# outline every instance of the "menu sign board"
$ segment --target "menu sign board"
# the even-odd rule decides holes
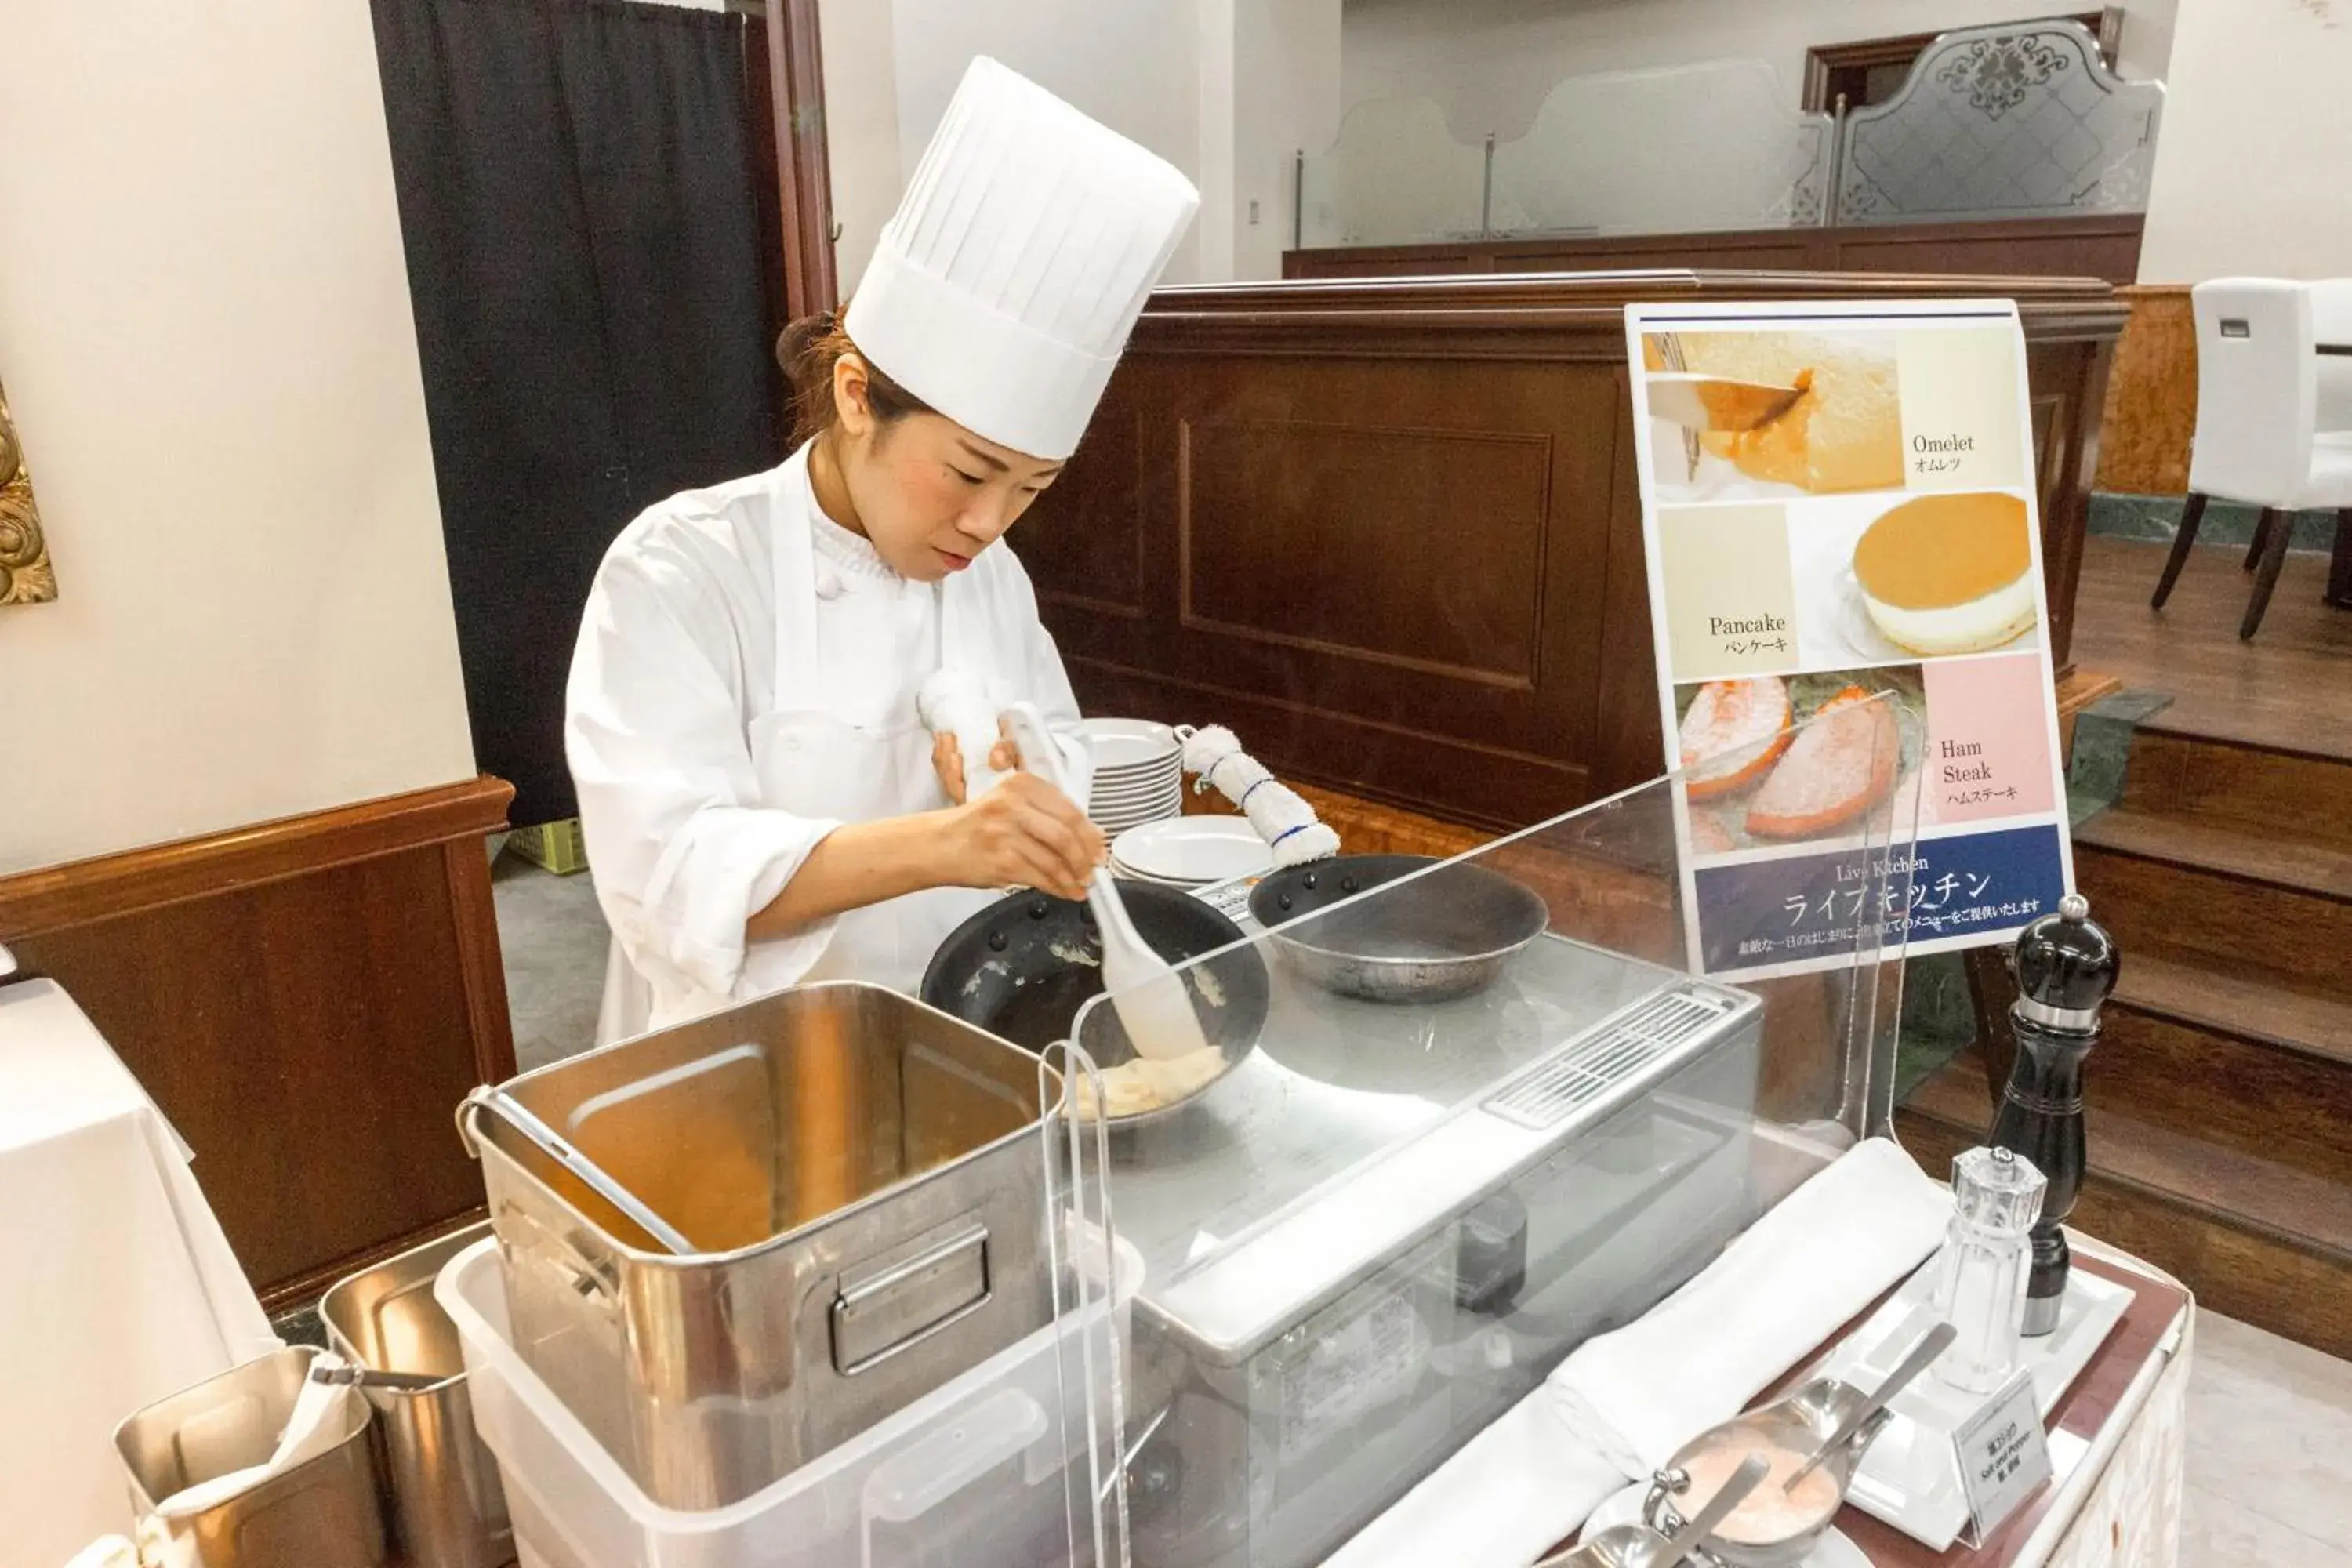
[[[1935,301],[1850,305],[1636,305],[1626,309],[1636,443],[1667,765],[1685,772],[1676,812],[1696,966],[1714,974],[1790,973],[1850,962],[1859,923],[1875,920],[1884,943],[1927,953],[2000,942],[2056,904],[2072,882],[2043,584],[2022,334],[2011,302]],[[1874,900],[1852,883],[1855,846],[1893,816],[1893,843],[1912,846],[1906,872]]]

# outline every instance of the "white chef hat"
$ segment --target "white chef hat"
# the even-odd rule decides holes
[[[985,56],[972,60],[855,291],[844,330],[876,367],[932,408],[991,441],[1039,458],[1060,459],[1074,452],[1145,300],[1198,207],[1198,192],[1176,168]]]

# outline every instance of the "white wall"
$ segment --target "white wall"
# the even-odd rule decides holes
[[[1440,102],[1454,136],[1475,144],[1490,133],[1507,139],[1524,134],[1546,92],[1565,76],[1733,58],[1762,58],[1780,75],[1790,109],[1800,102],[1806,49],[1816,45],[2015,20],[2095,8],[2063,0],[1346,0],[1343,43],[1343,91],[1348,106],[1372,98],[1420,93]],[[2127,0],[2120,63],[2125,77],[2163,78],[2171,48],[2174,0]],[[2270,4],[2273,0],[2220,0],[2220,4]]]
[[[975,53],[988,53],[1175,163],[1202,189],[1203,213],[1169,266],[1170,282],[1278,277],[1280,251],[1288,246],[1292,154],[1328,144],[1339,131],[1341,0],[820,0],[838,274],[845,295],[854,286],[962,70]]]
[[[820,0],[819,17],[832,206],[839,233],[835,245],[836,272],[845,300],[864,269],[880,231],[894,211],[901,186],[892,0]]]
[[[892,6],[900,182],[908,177],[971,58],[983,52],[1036,81],[1099,121],[1148,147],[1198,181],[1200,153],[1197,0],[894,0]],[[1175,253],[1167,275],[1171,282],[1199,277],[1198,225]]]
[[[368,6],[291,0],[194,5],[184,0],[0,1],[0,363],[59,575],[59,603],[0,611],[0,874],[469,777],[474,773]]]
[[[1340,0],[1238,0],[1234,35],[1235,58],[1232,266],[1219,276],[1249,281],[1279,278],[1281,253],[1291,246],[1294,159],[1297,151],[1318,152],[1328,146],[1339,133],[1342,107],[1342,7]]]
[[[2143,283],[2187,283],[2231,274],[2311,278],[2352,276],[2352,202],[2344,176],[2352,164],[2352,4],[2345,0],[2180,0],[2176,48],[2155,166],[2139,271]]]

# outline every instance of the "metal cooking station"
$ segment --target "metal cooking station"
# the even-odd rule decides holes
[[[1401,1006],[1339,996],[1308,984],[1270,952],[1274,996],[1257,1046],[1181,1116],[1113,1136],[1108,1174],[1118,1231],[1146,1256],[1127,1400],[1134,1440],[1129,1468],[1134,1552],[1139,1563],[1274,1565],[1313,1562],[1538,1380],[1574,1342],[1645,1310],[1752,1217],[1748,1141],[1757,1081],[1759,1005],[1752,995],[1547,934],[1523,949],[1485,990],[1431,1005]],[[1200,961],[1202,969],[1257,961],[1267,943],[1253,921],[1251,948]],[[1421,897],[1409,886],[1364,894],[1366,902]]]

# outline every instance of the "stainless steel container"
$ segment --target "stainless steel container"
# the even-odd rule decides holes
[[[364,1394],[375,1411],[374,1443],[395,1541],[411,1568],[499,1568],[516,1556],[496,1461],[476,1434],[461,1350],[455,1328],[434,1297],[434,1284],[444,1264],[490,1231],[486,1221],[337,1282],[322,1298],[320,1308],[331,1345],[338,1353],[370,1370],[427,1375],[442,1380],[420,1391],[369,1387]]]
[[[226,1501],[181,1519],[152,1521],[147,1531],[181,1568],[376,1568],[385,1561],[385,1540],[370,1446],[371,1412],[364,1401],[347,1403],[349,1430],[336,1447]],[[114,1445],[127,1473],[134,1511],[144,1520],[160,1501],[193,1485],[269,1460],[318,1352],[295,1346],[245,1363],[138,1412],[116,1429]]]
[[[1730,1447],[1740,1451],[1810,1455],[1835,1436],[1867,1403],[1869,1393],[1829,1377],[1815,1378],[1776,1403],[1725,1422],[1690,1440],[1671,1458],[1644,1499],[1643,1519],[1648,1526],[1671,1535],[1685,1521],[1680,1490],[1689,1462],[1706,1449]],[[1718,1568],[1799,1568],[1832,1525],[1865,1450],[1893,1417],[1883,1408],[1867,1418],[1823,1460],[1814,1474],[1828,1478],[1823,1489],[1835,1494],[1778,1540],[1750,1541],[1727,1538],[1722,1528],[1704,1544],[1697,1560]]]
[[[527,1074],[504,1086],[507,1093],[696,1245],[695,1255],[673,1256],[499,1117],[471,1106],[465,1122],[482,1159],[519,1352],[656,1502],[703,1510],[740,1500],[1052,1321],[1035,1057],[887,987],[841,982],[799,987]]]

